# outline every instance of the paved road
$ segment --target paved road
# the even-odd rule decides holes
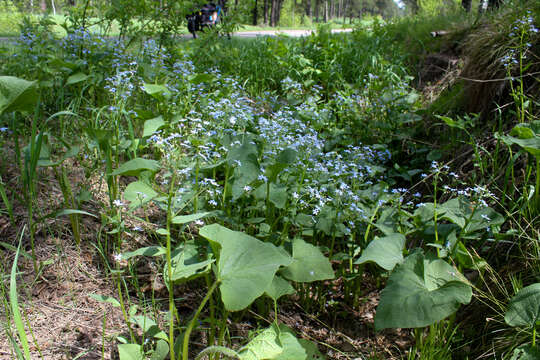
[[[237,32],[233,34],[233,36],[245,38],[250,38],[260,36],[272,36],[285,35],[293,37],[297,37],[308,36],[316,30],[267,30],[265,31],[255,31]],[[353,29],[333,29],[331,33],[351,32]]]

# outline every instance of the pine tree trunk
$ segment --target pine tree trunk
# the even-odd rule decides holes
[[[254,26],[257,26],[258,16],[258,0],[255,0],[255,2],[253,10],[253,22],[252,22]]]
[[[264,0],[263,5],[263,10],[264,24],[267,25],[268,25],[268,1],[270,0]]]
[[[311,0],[303,0],[306,2],[304,3],[305,9],[305,13],[310,19],[312,15],[311,6]]]

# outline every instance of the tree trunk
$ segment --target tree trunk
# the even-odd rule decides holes
[[[268,25],[268,1],[270,0],[264,0],[263,5],[263,10],[264,24],[267,25]]]
[[[51,6],[53,11],[53,15],[56,15],[56,10],[54,0],[51,0]]]
[[[255,2],[253,10],[253,25],[256,26],[257,26],[258,14],[258,0],[255,0]]]
[[[319,22],[319,17],[320,5],[320,1],[322,0],[315,0],[315,22]]]
[[[45,0],[41,0],[40,3],[40,7],[42,12],[46,12],[47,8],[46,2]]]
[[[327,23],[328,21],[328,0],[324,0],[324,23]]]
[[[305,13],[310,19],[312,15],[311,6],[311,0],[304,0]]]
[[[502,0],[488,0],[488,9],[490,10],[494,10],[499,8],[502,2]]]
[[[461,4],[464,9],[466,12],[470,12],[472,3],[472,0],[462,0]]]

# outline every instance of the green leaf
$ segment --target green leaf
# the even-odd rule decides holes
[[[279,331],[274,324],[266,329],[249,342],[248,344],[239,351],[239,356],[241,360],[253,360],[274,359],[284,350],[280,343],[279,336]]]
[[[171,96],[171,92],[170,91],[165,85],[155,84],[150,84],[146,83],[142,86],[145,92],[158,100],[167,99]]]
[[[471,287],[463,276],[454,268],[442,260],[432,255],[424,256],[423,251],[419,250],[408,256],[402,264],[397,266],[390,276],[386,287],[382,292],[375,318],[375,329],[380,330],[386,328],[414,328],[425,327],[445,318],[455,312],[461,304],[466,304],[470,302],[472,294]]]
[[[186,281],[202,274],[210,269],[210,266],[216,259],[208,259],[201,262],[199,258],[199,252],[194,243],[187,243],[173,251],[171,262],[172,270],[172,281]],[[167,267],[165,263],[163,274],[164,272],[164,280],[168,285],[169,281]]]
[[[200,360],[204,358],[206,356],[212,354],[220,354],[224,355],[229,358],[240,359],[239,355],[233,350],[226,347],[220,346],[208,346],[208,347],[201,351],[195,358],[195,360]]]
[[[160,246],[148,246],[150,247],[146,247],[140,248],[134,251],[122,253],[121,256],[122,260],[127,260],[133,257],[138,256],[158,256],[166,254],[166,250],[164,247]]]
[[[540,358],[540,352],[537,347],[533,347],[532,345],[522,345],[515,349],[510,360],[539,360]]]
[[[286,204],[287,198],[287,186],[282,184],[278,184],[272,183],[270,184],[270,188],[269,199],[271,203],[273,203],[276,208],[280,209],[284,209]]]
[[[121,360],[142,360],[144,359],[142,353],[142,346],[141,346],[137,344],[119,344],[118,346],[119,358]]]
[[[152,160],[140,158],[135,158],[123,164],[117,169],[110,174],[113,175],[120,175],[137,176],[141,171],[148,170],[153,172],[157,172],[160,168],[160,164],[156,160]]]
[[[144,126],[143,134],[142,138],[147,137],[152,135],[156,132],[166,124],[162,116],[158,116],[158,117],[151,119],[145,121]]]
[[[129,201],[129,208],[132,209],[143,205],[149,202],[158,196],[158,193],[150,186],[146,183],[142,181],[136,181],[131,183],[125,188],[123,196],[125,200]]]
[[[362,252],[362,256],[354,264],[361,264],[367,262],[374,262],[386,270],[392,270],[395,266],[395,265],[403,262],[403,251],[404,250],[406,238],[401,234],[396,233],[382,238],[377,237],[369,243],[366,249]]]
[[[307,353],[307,359],[312,360],[323,360],[327,358],[319,352],[316,344],[308,340],[304,339],[300,339],[297,341],[299,341],[306,351]]]
[[[138,315],[136,316],[132,316],[130,320],[133,323],[137,325],[142,329],[144,333],[147,338],[154,338],[168,341],[168,337],[165,332],[161,331],[155,321],[145,316]]]
[[[200,73],[198,74],[194,74],[189,77],[189,81],[193,84],[197,85],[203,83],[207,83],[212,81],[215,80],[215,76],[213,74],[207,73]]]
[[[150,358],[150,360],[164,360],[167,356],[169,353],[169,346],[167,341],[163,340],[158,340],[156,344],[156,347],[153,352]]]
[[[265,294],[272,298],[273,300],[277,301],[281,297],[285,295],[290,295],[295,293],[295,290],[289,282],[278,275],[275,275],[269,287],[265,290]]]
[[[297,155],[297,151],[293,149],[289,148],[285,149],[279,153],[276,159],[277,162],[283,164],[293,164],[296,159]]]
[[[192,222],[208,216],[214,213],[212,212],[201,212],[203,213],[198,213],[194,214],[177,216],[173,217],[172,222],[174,224],[184,224]]]
[[[524,288],[517,292],[517,293],[510,301],[508,309],[505,314],[505,322],[510,326],[516,327],[517,326],[535,326],[540,319],[540,283],[535,283]]]
[[[293,262],[287,267],[280,271],[281,275],[290,280],[297,282],[311,282],[321,280],[333,279],[335,275],[329,260],[321,252],[318,248],[310,244],[299,238],[293,239],[293,250],[292,248]]]
[[[10,76],[0,76],[0,115],[5,112],[24,111],[32,110],[37,102],[37,92],[36,81],[30,81]]]
[[[303,360],[310,359],[306,350],[297,338],[293,331],[290,328],[283,324],[279,325],[279,339],[284,350],[277,356],[272,359],[279,360]]]
[[[85,81],[86,80],[89,78],[89,75],[87,75],[81,72],[79,72],[77,73],[72,75],[68,77],[67,82],[66,80],[66,85],[70,85]]]
[[[217,269],[217,277],[221,282],[220,286],[221,298],[227,310],[236,311],[246,308],[268,288],[280,266],[290,265],[292,259],[272,244],[263,242],[246,234],[230,230],[218,224],[211,224],[200,229],[199,234],[209,240],[215,252],[220,247]]]
[[[98,301],[103,302],[109,303],[116,307],[120,307],[121,305],[118,300],[110,296],[101,295],[97,294],[89,294],[88,296],[93,299]]]

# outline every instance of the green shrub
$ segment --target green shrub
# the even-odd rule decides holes
[[[11,0],[0,0],[0,35],[13,35],[18,33],[18,29],[19,25],[22,21],[23,15]]]

